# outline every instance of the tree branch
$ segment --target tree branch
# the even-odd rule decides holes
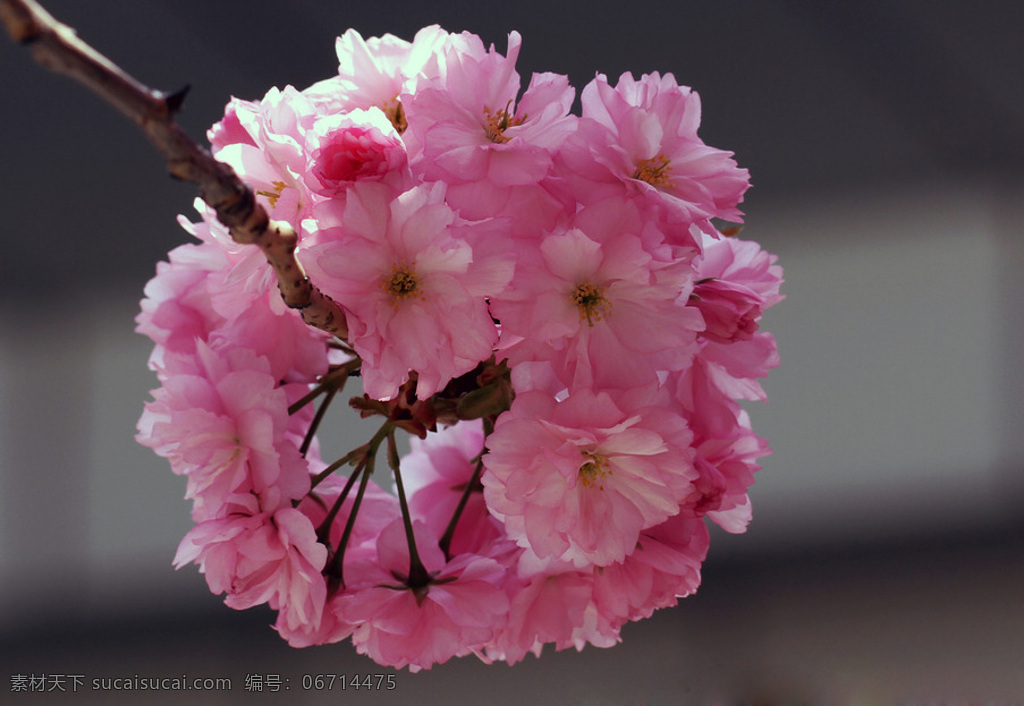
[[[305,323],[344,339],[347,335],[346,317],[340,306],[311,283],[294,256],[298,236],[288,223],[271,220],[248,186],[243,183],[231,167],[217,160],[184,132],[173,117],[180,108],[187,88],[171,94],[153,90],[136,80],[78,38],[73,29],[57,21],[33,0],[0,0],[0,20],[15,41],[30,46],[35,60],[45,67],[80,82],[135,123],[164,158],[173,177],[197,184],[203,200],[215,210],[218,218],[228,229],[236,242],[255,245],[260,248],[276,274],[281,295],[288,306],[299,310]]]

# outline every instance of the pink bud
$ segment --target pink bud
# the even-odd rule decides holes
[[[691,304],[697,307],[704,318],[706,327],[702,334],[705,338],[718,343],[728,343],[750,339],[758,329],[758,320],[762,314],[763,300],[752,290],[742,285],[715,278],[710,278],[697,284],[691,297]]]
[[[314,144],[309,159],[309,173],[306,178],[306,184],[313,191],[327,197],[335,197],[358,180],[380,180],[394,170],[403,168],[407,162],[405,148],[400,137],[380,111],[372,111],[355,111],[345,116],[332,116],[320,121],[314,127]]]

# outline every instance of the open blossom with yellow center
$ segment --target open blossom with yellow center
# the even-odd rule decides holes
[[[706,145],[698,135],[701,113],[700,97],[689,88],[678,84],[671,74],[648,73],[638,79],[625,72],[613,86],[605,75],[599,75],[581,91],[582,116],[579,129],[565,142],[559,153],[559,162],[565,165],[568,178],[578,184],[580,189],[590,189],[596,184],[623,189],[628,198],[639,198],[644,205],[670,208],[677,218],[686,220],[711,233],[710,219],[716,218],[739,222],[743,218],[738,206],[749,185],[749,172],[738,167],[730,152]],[[679,244],[690,247],[685,229],[678,229]],[[637,182],[642,182],[653,188],[647,189]]]
[[[509,410],[498,417],[493,433],[488,436],[482,480],[487,508],[504,522],[510,538],[539,557],[571,562],[577,566],[589,564],[604,566],[624,560],[635,548],[641,532],[679,513],[681,503],[693,493],[693,482],[699,477],[687,449],[692,436],[684,420],[659,404],[653,389],[641,393],[631,390],[615,394],[576,388],[565,399],[557,400],[546,391],[534,390],[518,393]]]
[[[391,399],[416,371],[416,394],[424,400],[492,355],[499,334],[485,297],[502,290],[513,275],[515,261],[503,253],[475,252],[470,241],[489,231],[457,219],[456,213],[446,204],[444,184],[421,184],[398,194],[390,185],[376,181],[359,180],[347,191],[343,206],[333,216],[337,225],[322,228],[317,235],[320,240],[299,252],[308,275],[344,309],[349,326],[348,342],[362,359],[361,377],[365,394],[378,400]]]

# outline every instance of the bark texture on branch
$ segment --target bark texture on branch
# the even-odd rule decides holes
[[[138,126],[164,158],[173,177],[196,184],[204,201],[215,210],[218,218],[228,229],[236,242],[258,246],[275,272],[282,297],[290,308],[298,309],[306,323],[343,339],[347,336],[346,318],[340,306],[311,283],[294,255],[298,235],[289,224],[271,220],[248,186],[244,184],[231,167],[217,160],[189,136],[176,122],[174,116],[181,106],[187,88],[174,93],[155,91],[136,80],[78,38],[73,29],[57,21],[33,0],[0,0],[0,19],[13,39],[30,47],[36,61],[45,67],[74,79],[111,104]]]

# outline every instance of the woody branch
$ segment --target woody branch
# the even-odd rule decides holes
[[[32,0],[0,0],[0,20],[15,41],[30,47],[36,61],[45,67],[75,79],[112,105],[139,127],[165,160],[173,177],[196,184],[204,201],[216,211],[218,219],[227,227],[236,242],[255,245],[260,248],[276,274],[281,295],[290,308],[298,309],[306,323],[344,339],[347,335],[346,319],[341,307],[309,281],[295,257],[297,234],[289,224],[271,220],[250,189],[228,165],[218,161],[183,131],[174,118],[182,103],[186,90],[167,93],[149,88],[126,73],[77,37],[73,29],[59,22]]]

